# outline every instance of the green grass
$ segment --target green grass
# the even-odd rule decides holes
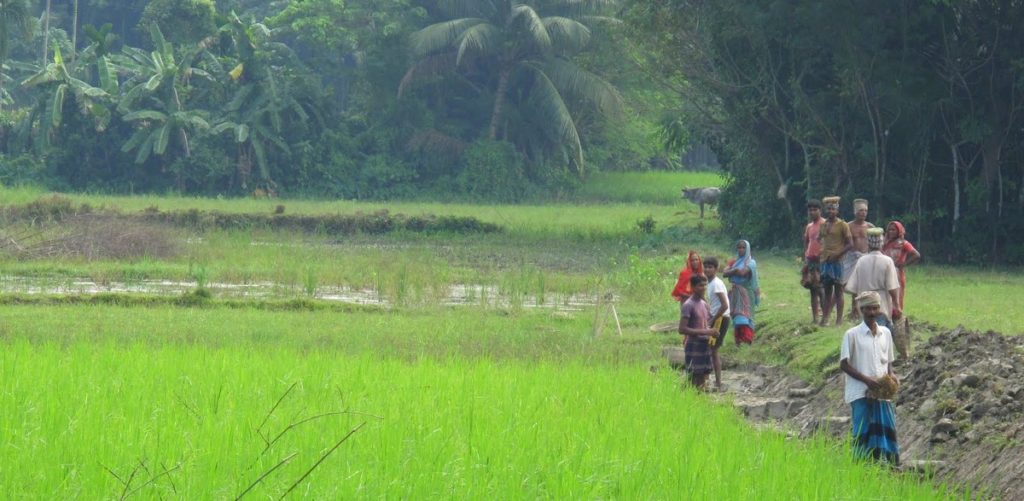
[[[445,315],[286,313],[99,307],[22,308],[4,310],[0,431],[6,443],[0,450],[0,490],[4,497],[93,498],[136,496],[192,499],[234,497],[268,473],[248,494],[260,497],[280,497],[351,431],[357,430],[299,484],[295,493],[312,498],[686,498],[694,497],[841,498],[853,492],[867,498],[935,499],[942,491],[852,460],[848,449],[822,441],[794,442],[777,433],[751,430],[737,413],[680,388],[678,379],[666,370],[652,375],[641,362],[605,341],[579,334],[580,320],[555,321],[563,332],[531,332],[550,323],[543,315],[506,318],[466,313],[446,320]]]
[[[604,172],[593,174],[574,197],[579,200],[590,203],[629,202],[666,205],[687,204],[681,197],[681,189],[685,187],[723,187],[724,181],[720,173],[713,172],[675,172],[653,171],[651,172]]]
[[[488,235],[314,235],[260,230],[190,232],[172,229],[184,243],[175,257],[131,260],[0,259],[4,277],[21,276],[40,285],[66,283],[81,276],[103,283],[166,279],[210,283],[276,283],[270,302],[217,298],[198,309],[162,300],[125,302],[123,306],[63,304],[0,306],[1,431],[13,446],[1,449],[0,487],[4,497],[120,497],[125,488],[107,468],[123,479],[137,469],[130,491],[167,468],[178,468],[139,490],[144,497],[233,497],[287,455],[298,454],[250,492],[261,497],[279,496],[350,429],[367,422],[299,486],[308,497],[574,497],[662,498],[695,497],[842,498],[852,491],[873,498],[938,496],[934,489],[850,461],[847,449],[823,442],[791,442],[774,433],[752,431],[730,408],[682,391],[666,370],[651,376],[648,367],[661,364],[660,347],[679,343],[678,336],[648,333],[648,324],[678,319],[678,305],[668,297],[687,249],[725,259],[733,253],[717,219],[697,220],[698,207],[677,198],[681,184],[715,185],[714,179],[670,173],[620,174],[595,175],[572,203],[505,206],[430,203],[71,196],[76,202],[131,211],[147,208],[267,212],[284,203],[289,213],[371,212],[382,208],[408,214],[467,215],[504,226],[505,233]],[[758,316],[759,342],[741,354],[729,343],[723,357],[781,365],[811,381],[834,372],[842,327],[812,328],[796,255],[765,251],[755,245],[765,299]],[[1024,330],[1014,299],[1024,294],[1024,278],[1015,270],[1005,273],[924,265],[909,269],[908,313],[917,321],[1012,333]],[[569,313],[527,308],[530,297],[615,294],[623,337],[607,324],[597,339],[594,322],[608,313],[593,306]],[[391,303],[386,309],[310,307],[318,290],[339,286],[376,289]],[[265,454],[256,430],[279,397],[294,383],[299,384],[268,421],[266,430],[280,431],[304,417],[341,410],[365,413],[323,417],[299,426]],[[450,285],[491,285],[501,292],[470,306],[441,307]],[[0,189],[0,204],[26,203],[44,194],[33,189]],[[656,219],[654,234],[640,234],[635,223],[650,214]]]

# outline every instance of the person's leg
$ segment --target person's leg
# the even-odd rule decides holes
[[[861,320],[859,313],[856,309],[851,307],[851,309],[848,314],[847,318],[852,321],[858,322]],[[851,304],[853,303],[855,296],[854,294],[848,294],[849,299],[851,300]]]
[[[835,289],[833,281],[829,278],[824,278],[823,281],[822,313],[820,325],[825,326],[827,325],[835,300],[833,293]]]
[[[818,290],[814,287],[809,288],[811,309],[812,313],[812,323],[818,323],[819,307],[819,301]]]
[[[721,360],[719,354],[719,349],[724,341],[725,334],[728,332],[729,322],[728,318],[723,317],[721,320],[721,324],[715,346],[712,349],[712,361],[716,388],[721,390]]]
[[[835,298],[836,317],[835,324],[837,326],[841,325],[844,306],[844,284],[840,283],[836,283],[834,286],[835,290],[833,294]]]

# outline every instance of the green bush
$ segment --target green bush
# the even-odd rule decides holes
[[[30,185],[46,187],[54,187],[58,183],[53,174],[41,158],[27,154],[11,157],[0,154],[0,184],[8,186],[19,186]]]
[[[465,151],[462,160],[462,168],[455,180],[456,190],[472,199],[499,202],[514,202],[521,201],[529,191],[530,183],[525,174],[522,158],[511,143],[491,140],[478,140]]]

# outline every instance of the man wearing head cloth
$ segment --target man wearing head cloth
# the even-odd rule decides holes
[[[892,362],[895,358],[895,347],[889,329],[875,322],[884,297],[875,291],[865,291],[855,296],[864,321],[845,332],[841,346],[840,368],[845,374],[844,399],[851,407],[852,443],[854,452],[859,456],[887,462],[895,466],[899,465],[899,447],[897,439],[895,410],[892,401],[874,392],[880,390],[888,383],[892,387],[898,386],[898,379],[893,371]]]
[[[898,320],[901,315],[898,305],[899,282],[896,266],[891,258],[881,253],[881,248],[884,241],[884,231],[880,228],[872,228],[867,231],[867,237],[869,252],[858,259],[845,285],[846,291],[856,296],[864,292],[873,291],[880,295],[880,312],[877,321],[884,326],[891,328],[891,320]],[[859,309],[858,300],[854,299],[853,309]]]
[[[843,309],[843,285],[845,281],[842,264],[844,256],[853,248],[852,236],[848,224],[838,217],[840,197],[836,196],[832,196],[822,199],[826,212],[826,220],[820,227],[818,237],[821,243],[820,265],[821,281],[823,289],[823,308],[821,326],[827,325],[830,313],[834,307],[836,311],[835,325],[841,325]]]
[[[853,202],[854,214],[854,219],[848,223],[853,241],[853,249],[845,254],[843,260],[843,272],[844,280],[848,280],[858,259],[864,254],[869,252],[867,233],[869,229],[876,227],[873,224],[867,221],[868,209],[868,202],[864,199],[855,199]],[[859,317],[857,307],[851,307],[849,316],[851,320],[857,320]]]

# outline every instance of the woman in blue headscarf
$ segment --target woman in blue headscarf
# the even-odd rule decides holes
[[[731,315],[734,326],[734,337],[737,344],[743,343],[752,344],[754,336],[754,312],[760,301],[760,291],[756,261],[753,259],[749,243],[745,240],[739,240],[736,246],[737,256],[728,262],[726,267],[722,274],[729,279],[732,286],[729,298]]]

